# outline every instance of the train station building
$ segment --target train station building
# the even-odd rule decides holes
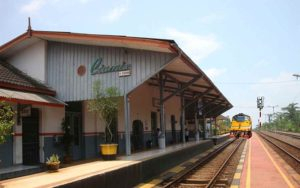
[[[105,88],[113,86],[119,88],[122,101],[119,107],[118,116],[113,125],[114,140],[118,145],[118,155],[128,154],[159,146],[157,128],[161,129],[163,144],[159,147],[163,147],[173,144],[185,142],[185,128],[189,130],[190,137],[198,139],[200,130],[200,137],[204,137],[207,132],[207,120],[216,117],[231,108],[231,104],[206,75],[173,40],[120,36],[85,34],[65,32],[39,31],[33,30],[29,27],[25,33],[0,46],[0,100],[8,101],[18,113],[13,129],[14,135],[9,138],[6,143],[0,145],[1,168],[18,164],[27,164],[44,163],[47,157],[54,153],[64,156],[61,140],[63,134],[61,124],[64,118],[70,122],[71,131],[73,135],[72,154],[74,160],[88,159],[99,156],[99,150],[98,145],[105,142],[104,131],[104,123],[96,114],[89,111],[87,105],[89,100],[93,100],[93,83],[98,79]]]

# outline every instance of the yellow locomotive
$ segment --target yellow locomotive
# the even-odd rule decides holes
[[[230,131],[230,137],[237,137],[237,138],[241,137],[246,138],[250,138],[252,135],[252,122],[250,116],[247,115],[242,113],[240,113],[232,117],[232,119]]]

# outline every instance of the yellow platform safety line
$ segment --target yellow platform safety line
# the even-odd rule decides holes
[[[241,186],[239,185],[242,174],[241,172],[237,172],[238,170],[241,171],[243,170],[244,162],[245,158],[245,154],[247,150],[248,146],[248,141],[247,141],[244,147],[242,154],[240,158],[239,163],[237,167],[236,171],[234,175],[233,180],[237,180],[235,182],[235,184],[231,184],[230,187],[231,188],[238,188]]]
[[[168,172],[172,172],[177,173],[185,169],[186,168],[181,166],[177,166],[173,168],[168,171]]]
[[[242,163],[241,165],[240,163],[237,167],[238,170],[241,170],[243,167]]]
[[[290,181],[282,171],[276,162],[272,157],[268,150],[267,150],[261,141],[259,137],[258,138],[258,139],[260,143],[270,159],[273,164],[283,178],[289,187],[292,188],[294,187],[292,183]]]
[[[240,179],[241,177],[241,173],[235,173],[234,175],[234,179]]]
[[[194,163],[200,159],[194,158],[191,159],[187,161],[193,163]]]
[[[248,154],[247,169],[246,184],[246,188],[250,188],[251,186],[250,179],[251,181],[250,177],[251,179],[251,140],[250,138],[249,143],[248,148],[249,146]]]
[[[143,188],[150,188],[154,187],[162,182],[162,180],[160,179],[153,179],[153,180],[145,184],[141,184],[136,187]]]

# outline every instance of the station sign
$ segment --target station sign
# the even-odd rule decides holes
[[[131,70],[124,70],[126,71],[122,71],[118,72],[120,78],[121,77],[126,77],[131,75]]]
[[[123,72],[118,74],[120,75],[118,76],[123,75],[127,76],[131,75],[131,70],[130,72],[132,65],[130,64],[124,63],[120,65],[117,65],[107,66],[103,64],[103,59],[101,58],[97,58],[92,65],[90,71],[92,76],[93,75],[106,73],[115,72]],[[125,72],[126,71],[128,72]]]

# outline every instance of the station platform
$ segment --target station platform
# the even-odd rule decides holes
[[[300,182],[299,175],[275,152],[253,131],[253,135],[251,139],[247,140],[247,144],[246,155],[240,174],[234,175],[240,177],[240,185],[233,185],[230,187],[239,187],[243,188],[258,187],[262,188],[265,187],[279,188],[286,187],[300,187]]]
[[[222,143],[228,139],[228,135],[223,135],[210,139],[190,142],[183,144],[172,145],[163,149],[157,149],[136,153],[129,156],[120,156],[114,161],[105,161],[99,160],[95,161],[72,166],[60,169],[58,172],[52,173],[44,172],[12,179],[0,181],[0,187],[78,187],[132,187],[142,182],[144,182],[150,179],[164,171],[173,167],[194,156],[206,151],[211,148],[216,144]]]

